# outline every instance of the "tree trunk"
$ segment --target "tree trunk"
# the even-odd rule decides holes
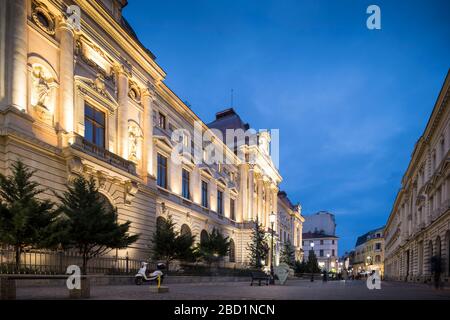
[[[83,257],[82,273],[83,275],[87,275],[87,267],[88,259],[86,254],[84,252]]]
[[[20,269],[21,257],[21,253],[22,251],[20,245],[19,246],[15,246],[15,272],[18,273],[19,273]]]

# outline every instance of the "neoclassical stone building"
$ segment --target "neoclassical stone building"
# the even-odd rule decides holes
[[[432,256],[441,256],[444,278],[448,279],[450,271],[450,165],[450,118],[449,97],[450,73],[448,73],[425,129],[415,146],[410,162],[402,180],[402,186],[396,198],[384,232],[385,242],[385,278],[412,281],[428,281],[431,277],[430,260]]]
[[[127,0],[7,0],[0,3],[0,171],[7,174],[11,162],[19,158],[36,170],[36,178],[48,191],[46,196],[53,197],[53,191],[62,192],[68,180],[76,174],[95,178],[102,193],[119,212],[119,219],[132,221],[131,232],[142,234],[136,244],[120,253],[136,259],[148,258],[157,217],[171,215],[181,232],[191,232],[199,242],[202,232],[218,228],[232,240],[232,249],[226,262],[231,265],[244,265],[248,260],[247,245],[256,219],[269,231],[269,213],[279,211],[278,187],[282,179],[270,155],[270,131],[256,132],[256,144],[246,142],[236,147],[230,147],[218,133],[227,129],[249,129],[232,109],[218,113],[215,121],[207,125],[164,83],[166,72],[156,63],[154,54],[144,47],[122,15]],[[292,219],[290,226],[291,236],[298,240],[302,223],[301,211],[292,207],[285,210]],[[195,163],[192,153],[200,152],[204,160],[210,156],[204,148],[221,150],[224,161],[220,163]],[[191,148],[191,153],[173,151],[180,144]],[[199,144],[195,139],[195,129],[204,135]],[[180,141],[172,139],[181,130],[183,134]],[[300,252],[301,237],[295,244]],[[273,229],[280,231],[279,225],[278,219]],[[79,7],[80,26],[76,25]],[[276,242],[280,239],[277,231]]]

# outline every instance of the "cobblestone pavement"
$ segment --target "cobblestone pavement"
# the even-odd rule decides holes
[[[381,290],[368,290],[364,281],[331,282],[323,283],[319,281],[312,282],[301,280],[291,280],[284,286],[250,286],[248,282],[209,283],[185,284],[172,284],[168,285],[170,292],[160,294],[150,293],[148,285],[138,286],[131,285],[123,286],[97,286],[91,288],[91,300],[129,299],[134,300],[200,300],[233,299],[237,300],[258,299],[294,300],[349,299],[363,300],[382,299],[415,299],[424,300],[429,299],[450,300],[450,289],[436,290],[428,285],[394,282],[382,282]],[[25,288],[17,288],[17,299],[68,299],[67,289],[63,287],[27,287]]]

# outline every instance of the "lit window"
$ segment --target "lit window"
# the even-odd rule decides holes
[[[186,199],[190,199],[190,172],[184,169],[182,171],[182,196]]]
[[[93,107],[86,104],[85,107],[85,139],[90,142],[94,144],[103,148],[105,147],[105,114],[97,109]]]
[[[165,130],[166,128],[166,119],[165,115],[164,115],[161,113],[159,113],[158,124],[160,128]]]
[[[219,190],[218,189],[217,196],[217,212],[219,215],[223,215],[223,192]]]
[[[167,189],[167,158],[163,156],[160,154],[158,154],[157,159],[157,185],[161,187]]]
[[[208,195],[208,183],[204,181],[202,181],[202,206],[206,208],[210,207],[209,206]]]

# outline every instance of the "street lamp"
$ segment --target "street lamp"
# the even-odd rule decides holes
[[[327,264],[328,264],[327,268],[327,272],[329,272],[330,266],[330,254],[327,254]]]
[[[274,269],[273,265],[274,253],[274,246],[273,248],[274,242],[273,244],[274,238],[274,224],[276,220],[276,215],[273,211],[269,216],[269,220],[271,224],[271,263],[270,268],[271,280],[271,284],[274,284]]]

